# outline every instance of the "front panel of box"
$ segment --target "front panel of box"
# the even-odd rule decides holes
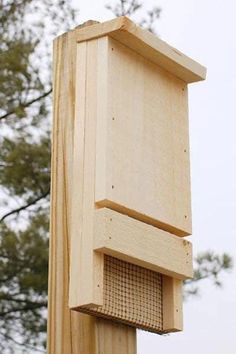
[[[97,149],[95,202],[101,206],[107,206],[117,211],[124,212],[128,215],[181,236],[191,234],[191,220],[189,168],[188,120],[187,91],[186,83],[144,58],[127,47],[112,39],[107,39],[108,43],[106,60],[104,59],[104,71],[99,77],[103,98],[103,109],[98,110],[96,145]]]

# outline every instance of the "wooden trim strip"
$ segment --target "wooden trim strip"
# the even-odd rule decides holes
[[[180,280],[168,277],[169,276],[163,276],[163,330],[167,332],[174,332],[183,330],[183,311],[182,307],[183,299],[182,290],[183,282]]]

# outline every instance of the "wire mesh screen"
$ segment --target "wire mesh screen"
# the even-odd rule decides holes
[[[159,333],[163,333],[162,294],[162,275],[158,273],[109,256],[105,255],[104,264],[104,306],[96,308],[84,307],[77,309],[80,311],[89,314],[121,322],[135,327],[153,332]]]

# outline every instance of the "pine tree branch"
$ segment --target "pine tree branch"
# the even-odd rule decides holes
[[[202,276],[198,278],[194,278],[185,280],[184,283],[184,284],[188,285],[189,284],[195,283],[199,281],[209,279],[211,276],[210,272],[209,274]]]
[[[21,303],[24,304],[30,305],[35,306],[33,305],[38,306],[47,307],[47,302],[45,301],[32,301],[25,299],[26,300],[21,299],[17,299],[10,296],[3,295],[1,296],[0,297],[1,301],[2,300],[14,302],[21,304]]]
[[[52,93],[52,89],[49,90],[43,94],[25,103],[20,105],[20,108],[26,108],[38,101],[40,101],[40,100],[45,98]],[[8,117],[15,113],[16,109],[14,109],[12,110],[8,112],[7,112],[1,116],[0,115],[0,120],[6,119]]]
[[[7,316],[7,315],[12,313],[19,312],[31,311],[39,309],[43,307],[45,307],[45,305],[43,304],[34,304],[26,306],[25,306],[21,308],[13,308],[7,311],[0,312],[0,318],[3,317]]]
[[[0,334],[8,340],[11,341],[18,346],[25,347],[35,351],[36,350],[38,352],[46,354],[45,350],[40,349],[33,346],[29,344],[22,342],[20,342],[15,339],[9,335],[3,332],[0,332]]]
[[[18,214],[22,211],[35,204],[41,200],[45,198],[49,195],[50,191],[50,187],[47,191],[40,196],[28,203],[22,206],[7,213],[0,219],[0,223],[2,222],[8,217],[14,214]]]

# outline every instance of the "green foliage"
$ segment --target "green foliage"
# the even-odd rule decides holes
[[[24,0],[19,6],[19,1],[2,1],[0,7],[1,18],[0,19],[1,26],[0,33],[1,52],[0,61],[0,85],[1,89],[0,96],[0,105],[2,108],[2,115],[15,110],[16,117],[20,117],[24,116],[23,111],[22,104],[30,93],[41,91],[44,87],[37,76],[38,72],[36,68],[34,70],[29,63],[30,57],[34,52],[38,44],[38,37],[34,38],[32,31],[28,30],[28,28],[24,29],[24,22],[26,9],[30,5],[30,1]]]
[[[49,190],[50,180],[50,170],[49,166],[50,152],[50,147],[49,138],[42,138],[38,143],[33,141],[29,143],[22,137],[13,140],[5,137],[1,145],[0,156],[1,161],[0,172],[0,184],[6,188],[11,196],[19,196],[23,198],[28,202],[40,196]]]
[[[0,350],[2,354],[8,345],[10,349],[17,332],[27,349],[29,345],[34,346],[43,347],[45,341],[46,321],[46,313],[41,311],[47,307],[47,279],[48,257],[48,227],[49,221],[48,216],[41,212],[32,218],[28,227],[21,231],[17,231],[8,227],[2,223],[0,229],[1,234],[0,249],[0,333],[6,340],[0,342]],[[12,348],[12,353],[15,353],[16,348]]]
[[[218,287],[222,287],[222,283],[221,279],[222,273],[230,271],[233,267],[233,262],[232,258],[227,254],[223,253],[222,255],[215,254],[214,252],[209,251],[198,254],[196,258],[195,257],[194,278],[191,280],[187,280],[185,283],[185,296],[187,297],[191,295],[199,295],[199,289],[198,282],[204,280],[210,280],[214,285]]]
[[[51,79],[49,70],[51,65],[49,45],[51,40],[56,33],[60,30],[67,29],[74,21],[75,14],[70,5],[70,1],[53,0],[45,0],[41,2],[34,0],[5,0],[0,2],[0,49],[1,53],[0,60],[0,119],[8,117],[10,114],[11,118],[7,125],[15,124],[19,118],[28,118],[27,126],[34,124],[45,119],[47,101],[38,99],[40,97],[44,98],[51,93]],[[34,109],[29,112],[26,109],[31,101],[36,99]],[[25,127],[18,124],[18,129]]]

